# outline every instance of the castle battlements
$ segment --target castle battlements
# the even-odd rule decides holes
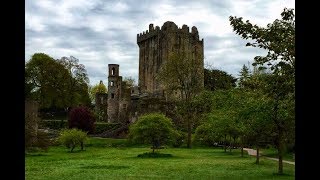
[[[165,22],[161,28],[161,30],[159,26],[157,26],[154,28],[153,24],[149,24],[149,30],[143,31],[142,33],[138,34],[137,35],[137,43],[141,42],[152,37],[160,34],[161,33],[172,32],[176,32],[182,34],[188,34],[196,37],[197,40],[199,40],[199,37],[197,28],[194,25],[191,29],[191,31],[190,31],[188,26],[184,24],[182,27],[183,28],[179,28],[174,22],[168,21],[166,22]],[[201,42],[203,40],[202,38]]]

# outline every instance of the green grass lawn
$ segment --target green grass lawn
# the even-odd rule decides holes
[[[169,148],[160,150],[161,153],[172,154],[172,157],[160,158],[138,158],[136,155],[151,151],[149,147],[125,147],[125,140],[113,139],[90,138],[84,152],[77,149],[74,153],[69,153],[66,148],[62,146],[51,147],[48,152],[28,153],[25,158],[25,174],[27,180],[36,180],[40,179],[47,180],[54,179],[61,180],[66,179],[70,180],[113,179],[294,179],[295,170],[293,165],[288,164],[284,164],[284,175],[277,175],[277,162],[262,158],[259,165],[254,164],[256,158],[246,155],[240,158],[240,150],[235,150],[231,153],[224,153],[222,149],[202,148],[184,149],[186,148]]]
[[[273,148],[268,148],[266,149],[261,149],[261,154],[264,156],[276,158],[278,158],[278,153],[277,149]],[[295,161],[293,155],[293,153],[285,153],[283,157],[283,160],[292,161],[294,162]]]

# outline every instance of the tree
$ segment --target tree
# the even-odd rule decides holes
[[[240,16],[240,18],[230,16],[229,20],[234,31],[245,39],[249,39],[253,41],[246,44],[246,46],[258,47],[267,50],[268,52],[266,56],[255,56],[253,65],[262,68],[270,68],[271,72],[271,75],[264,79],[265,84],[265,88],[262,88],[272,107],[271,116],[271,122],[274,126],[275,139],[278,151],[279,163],[278,173],[283,174],[283,153],[286,141],[285,135],[287,132],[294,133],[294,118],[295,70],[295,17],[293,9],[284,8],[283,12],[281,14],[282,19],[276,19],[273,23],[268,24],[266,28],[251,24],[248,19],[245,23]]]
[[[195,59],[188,57],[185,52],[171,52],[168,59],[163,63],[161,68],[157,76],[157,78],[163,87],[166,92],[166,95],[172,99],[176,98],[180,103],[181,106],[179,106],[182,118],[187,125],[188,136],[187,147],[191,149],[191,137],[193,128],[192,125],[194,120],[192,114],[193,113],[188,113],[190,109],[188,108],[192,108],[191,104],[191,100],[204,89],[203,81],[203,61],[198,61],[204,57],[196,57]]]
[[[246,65],[243,65],[243,66],[240,72],[239,77],[240,77],[239,80],[239,87],[245,87],[246,85],[245,83],[249,77],[250,74],[249,69]]]
[[[58,138],[58,142],[59,142],[64,145],[68,148],[70,148],[70,152],[73,152],[74,148],[78,145],[80,145],[82,151],[84,148],[84,144],[87,139],[87,133],[78,129],[74,128],[72,129],[65,129],[60,132],[60,136]]]
[[[25,90],[26,98],[30,98],[36,100],[40,102],[40,109],[47,108],[61,108],[66,109],[67,107],[74,106],[81,104],[86,104],[90,103],[88,92],[88,79],[86,75],[84,65],[73,65],[77,67],[72,69],[70,64],[68,64],[66,60],[55,60],[51,57],[43,53],[35,53],[31,58],[25,65]]]
[[[100,83],[95,85],[90,88],[90,96],[91,102],[95,102],[95,97],[97,93],[107,93],[107,88],[103,83],[101,80]]]
[[[136,122],[129,127],[129,137],[132,141],[136,142],[141,143],[151,144],[152,146],[153,154],[155,149],[157,149],[162,145],[167,143],[171,140],[173,140],[176,133],[171,120],[163,115],[163,114],[156,113],[152,113],[150,114],[144,115],[140,117],[139,118]]]
[[[125,82],[128,89],[129,88],[136,86],[135,85],[135,78],[134,80],[131,76],[129,77],[124,77],[123,82]]]
[[[72,108],[69,113],[68,122],[69,129],[70,128],[76,128],[85,131],[89,133],[93,133],[95,129],[95,118],[93,112],[88,108],[84,106],[79,106],[81,107]]]
[[[68,88],[67,93],[69,94],[68,97],[69,102],[71,107],[78,106],[79,104],[90,105],[91,103],[89,93],[89,79],[84,65],[83,64],[79,64],[79,59],[76,58],[72,56],[68,57],[61,57],[63,58],[57,60],[57,62],[63,65],[68,71],[71,76],[71,77],[65,80],[68,81]]]
[[[224,90],[230,89],[236,86],[236,78],[229,74],[224,71],[216,69],[206,69],[205,67],[204,72],[204,88],[207,90],[214,91],[220,89],[226,89]]]
[[[203,77],[203,65],[201,61],[194,60],[194,59],[187,56],[185,52],[171,52],[168,59],[163,63],[159,72],[157,78],[160,82],[165,90],[169,93],[166,94],[173,96],[177,91],[179,99],[186,102],[191,100],[197,94],[202,91],[204,86],[202,81]],[[200,58],[195,58],[198,59]]]
[[[64,67],[64,66],[58,63],[51,57],[43,53],[35,53],[32,57],[29,62],[26,63],[25,68],[25,90],[26,97],[35,100],[39,101],[40,105],[40,108],[45,108],[54,107],[61,108],[65,107],[69,105],[66,99],[69,94],[65,93],[68,85],[67,79],[71,76],[68,71]]]

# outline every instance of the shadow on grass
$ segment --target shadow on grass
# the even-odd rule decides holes
[[[277,172],[278,173],[273,173],[273,176],[278,176],[283,177],[292,176],[292,175],[284,173],[280,174]]]
[[[167,154],[155,152],[156,153],[146,152],[147,153],[140,154],[136,157],[143,158],[169,158],[173,157],[171,154]]]
[[[91,165],[87,166],[83,166],[79,168],[88,169],[109,169],[113,170],[124,169],[129,168],[129,166],[125,166],[111,165]]]
[[[28,158],[28,156],[32,157],[43,156],[48,156],[48,154],[38,153],[28,153],[24,155],[27,156]]]

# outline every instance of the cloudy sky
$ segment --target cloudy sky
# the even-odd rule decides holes
[[[223,70],[236,77],[243,64],[252,63],[253,58],[258,55],[264,55],[265,51],[250,47],[245,47],[246,42],[233,32],[228,19],[230,15],[240,17],[262,26],[272,23],[275,19],[281,18],[280,14],[284,8],[295,8],[295,0],[289,0],[168,0],[27,0],[25,10],[25,61],[29,60],[34,53],[43,52],[56,59],[66,56],[73,56],[79,59],[80,63],[84,64],[88,73],[91,85],[97,84],[101,79],[106,85],[108,64],[120,64],[120,74],[124,77],[133,77],[137,83],[138,73],[139,50],[136,42],[137,34],[147,30],[150,23],[160,27],[167,21],[174,21],[180,29],[184,23],[190,27],[196,26],[199,32],[199,36],[204,39],[204,57],[205,63],[210,65],[217,69]]]

